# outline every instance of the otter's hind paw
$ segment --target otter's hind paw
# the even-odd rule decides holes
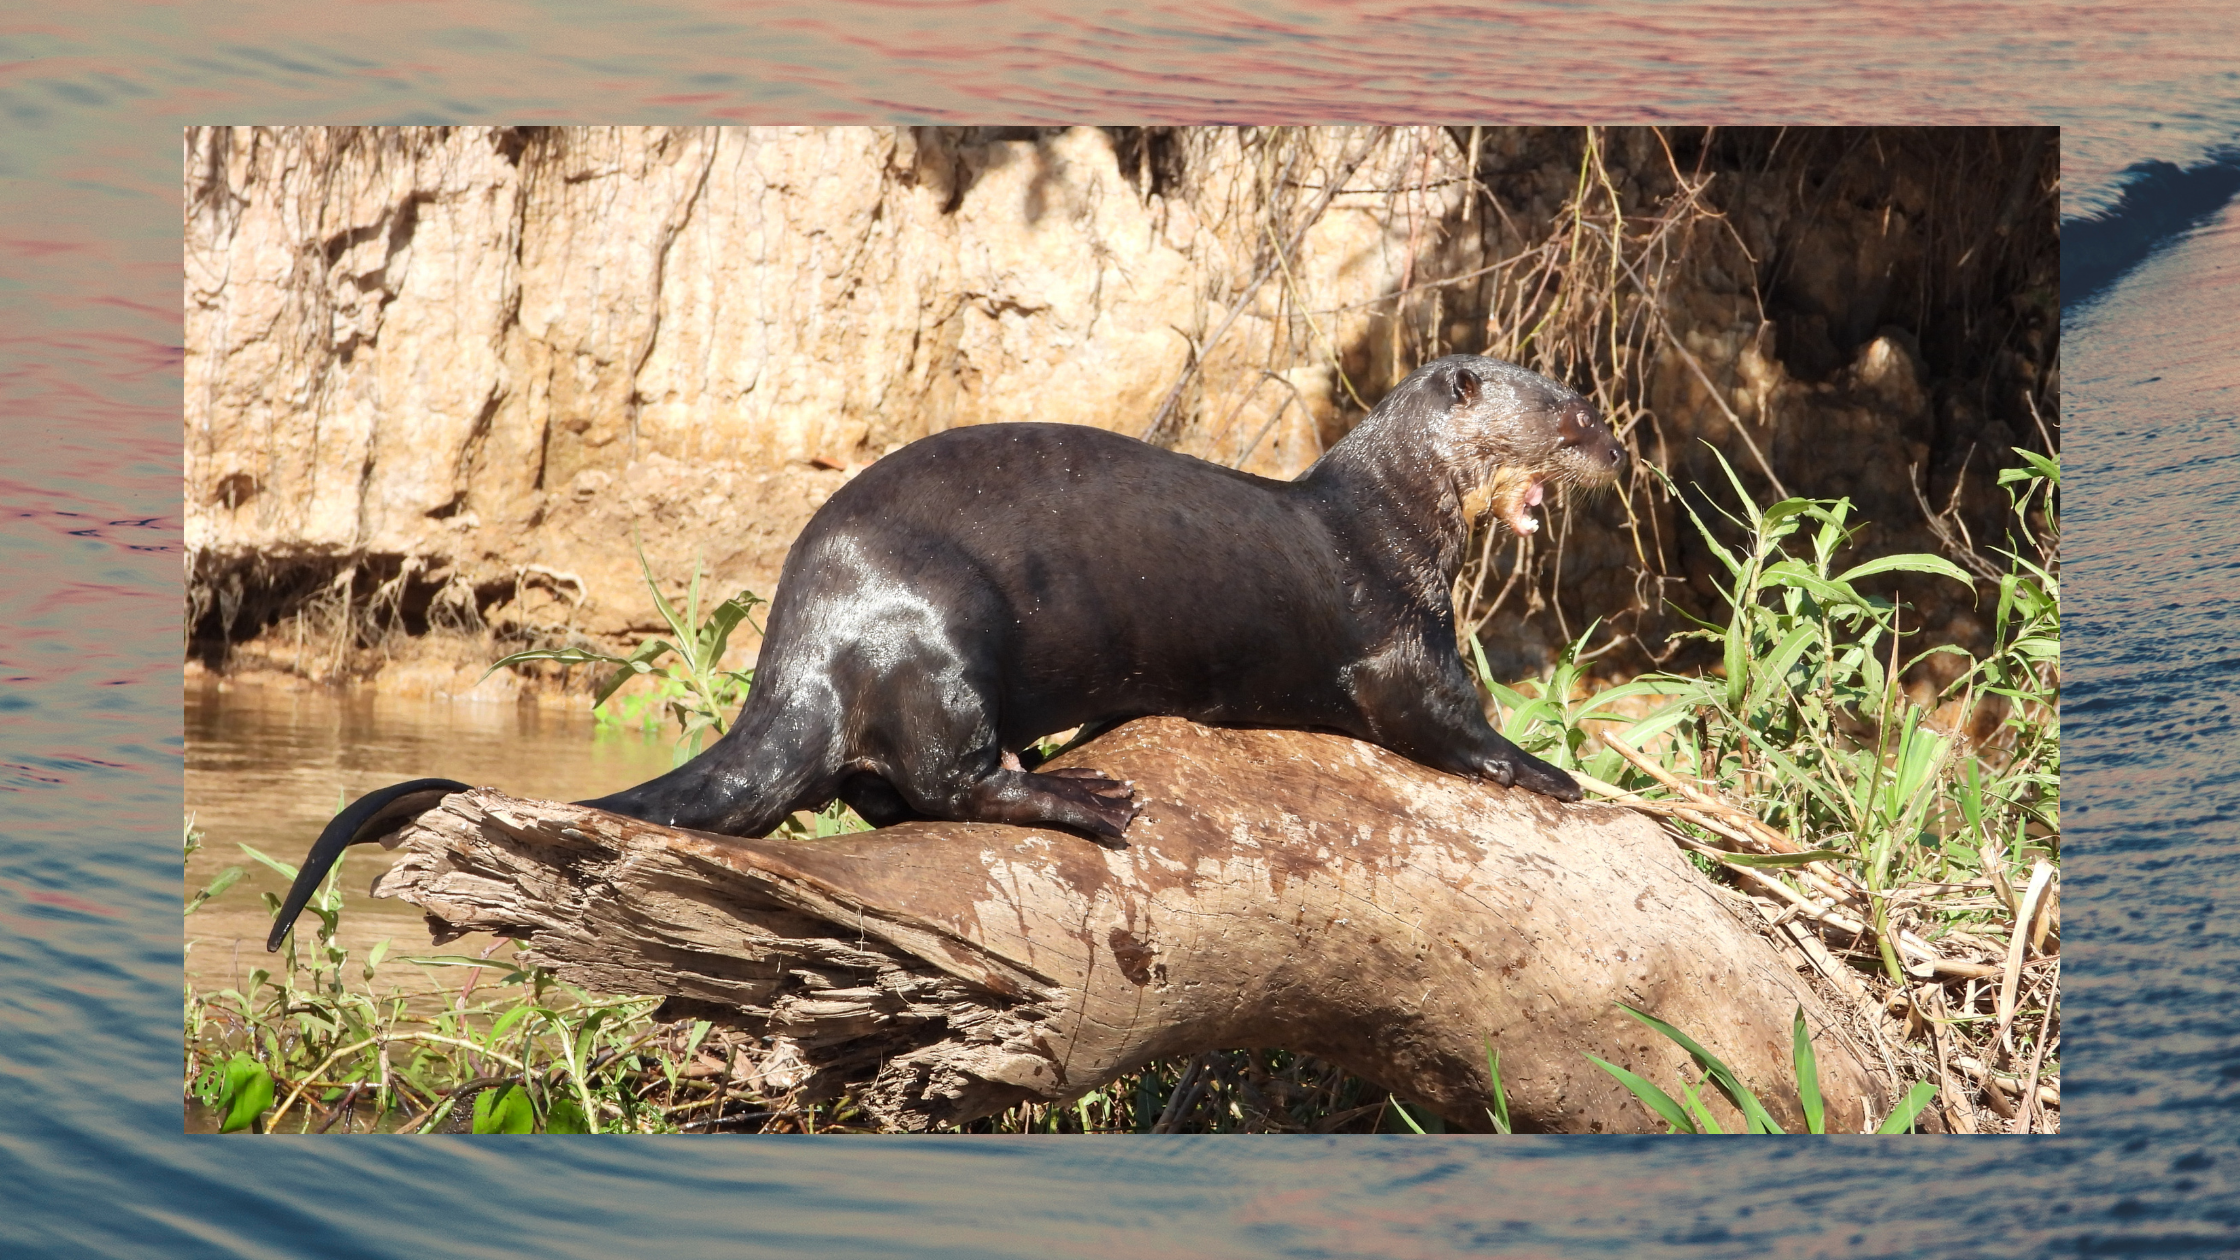
[[[1583,791],[1570,774],[1521,750],[1512,748],[1505,755],[1487,760],[1480,768],[1482,774],[1506,787],[1520,788],[1564,802],[1575,802],[1583,799]]]
[[[1044,790],[1088,811],[1090,818],[1082,820],[1082,826],[1096,834],[1118,840],[1139,810],[1132,783],[1111,779],[1099,770],[1086,767],[1067,767],[1037,772],[1035,776],[1060,781],[1044,786]]]

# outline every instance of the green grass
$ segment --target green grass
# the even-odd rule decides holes
[[[1904,606],[1871,591],[1868,580],[1898,572],[1974,584],[1963,570],[1937,555],[1893,555],[1839,568],[1836,558],[1855,533],[1847,500],[1788,499],[1760,509],[1730,470],[1748,544],[1724,548],[1690,505],[1698,530],[1724,570],[1728,619],[1690,632],[1720,649],[1720,668],[1698,676],[1652,673],[1589,695],[1579,656],[1593,630],[1572,644],[1534,695],[1496,683],[1472,639],[1479,679],[1504,712],[1504,735],[1583,777],[1592,790],[1656,813],[1703,868],[1817,926],[1863,989],[1904,1011],[1923,1043],[1887,1053],[1884,1067],[1901,1082],[1948,1075],[1959,1058],[2047,1075],[2058,1070],[2058,971],[2050,896],[2059,861],[2059,715],[2058,461],[2018,450],[2025,464],[2002,473],[2021,532],[2001,553],[2009,567],[1997,581],[1992,648],[1980,659],[1951,644],[1901,658]],[[1957,657],[1936,718],[1908,700],[1898,680],[1932,654]],[[1668,1123],[1667,1106],[1698,1113],[1626,1081]],[[1655,709],[1636,720],[1617,716],[1647,699]],[[1990,736],[1971,742],[1966,732],[1988,725]],[[2026,984],[2014,968],[2033,961]]]
[[[498,1127],[526,1124],[542,1129],[659,1129],[673,1098],[632,1084],[632,1078],[674,1070],[679,1056],[658,1043],[665,1033],[648,1018],[658,999],[598,999],[509,960],[454,957],[392,959],[385,940],[357,960],[337,943],[343,902],[332,874],[309,906],[317,927],[291,934],[274,966],[253,968],[240,987],[206,991],[185,987],[185,1069],[188,1097],[218,1112],[221,1130],[300,1131],[334,1126],[427,1129],[446,1124],[458,1103],[492,1086],[514,1085],[520,1100],[499,1109]],[[435,999],[383,980],[400,969],[465,968],[455,993],[446,984]],[[242,845],[246,854],[292,879],[296,868]],[[186,904],[189,917],[217,894],[204,890]],[[191,855],[203,837],[189,825],[186,850]],[[277,913],[277,897],[264,893],[268,911]]]

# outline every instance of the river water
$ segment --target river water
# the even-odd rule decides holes
[[[1516,117],[1677,120],[1817,116],[2062,122],[2070,211],[2114,205],[2123,168],[2144,157],[2191,163],[2240,138],[2240,64],[2232,5],[2178,0],[1965,6],[1918,3],[1518,4],[1495,20],[1457,6],[1353,0],[1304,14],[1267,2],[1093,8],[1032,3],[604,6],[568,0],[412,5],[157,7],[104,2],[11,17],[0,34],[0,403],[10,441],[0,469],[0,1251],[11,1256],[903,1256],[1877,1256],[2208,1255],[2240,1252],[2240,1146],[2227,1123],[2240,1096],[2240,947],[2230,927],[2240,849],[2234,487],[2240,484],[2234,329],[2240,328],[2240,230],[2230,212],[2174,242],[2065,321],[2071,752],[2064,1136],[2013,1140],[1214,1140],[228,1140],[180,1135],[176,843],[189,764],[179,675],[178,125],[215,119],[892,118]],[[335,789],[306,781],[280,799],[315,814]],[[213,793],[205,825],[249,835]]]
[[[599,726],[587,711],[517,703],[381,695],[367,688],[344,692],[224,685],[207,678],[185,691],[185,806],[204,842],[186,865],[187,888],[204,888],[227,867],[240,867],[243,878],[188,919],[187,975],[198,988],[231,987],[246,968],[268,965],[263,941],[271,925],[259,893],[285,894],[288,881],[241,850],[242,845],[295,865],[340,803],[387,784],[435,773],[537,799],[587,799],[652,778],[671,766],[671,740],[638,727]],[[478,954],[497,942],[479,933],[433,948],[417,909],[393,900],[369,897],[366,889],[394,858],[390,851],[367,844],[347,851],[338,881],[345,900],[339,943],[360,959],[378,941],[392,941],[389,956],[402,961],[418,954]],[[407,994],[430,987],[400,965],[383,972]]]

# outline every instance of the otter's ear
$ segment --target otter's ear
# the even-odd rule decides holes
[[[1453,369],[1450,385],[1453,404],[1459,408],[1474,404],[1480,396],[1481,383],[1477,377],[1467,366],[1458,365]]]

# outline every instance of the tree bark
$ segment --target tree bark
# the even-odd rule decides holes
[[[1696,1073],[1683,1050],[1617,1009],[1621,1000],[1677,1026],[1734,1068],[1786,1129],[1804,1128],[1790,1064],[1792,1014],[1801,1004],[1815,1042],[1830,1131],[1855,1131],[1888,1108],[1884,1088],[1784,954],[1752,928],[1647,818],[1612,805],[1571,804],[1435,772],[1367,743],[1324,733],[1213,728],[1158,717],[1130,723],[1056,760],[1133,781],[1146,807],[1117,849],[1062,831],[923,821],[819,840],[747,839],[668,829],[575,806],[513,799],[486,788],[450,796],[402,834],[405,851],[374,891],[422,906],[438,941],[476,929],[520,938],[528,958],[595,992],[670,995],[700,1015],[790,1041],[808,1070],[811,1097],[852,1088],[871,1116],[900,1130],[962,1123],[1024,1101],[1068,1101],[1151,1059],[1238,1048],[1284,1047],[1336,1062],[1465,1129],[1487,1128],[1486,1041],[1498,1050],[1513,1123],[1519,1130],[1657,1132],[1664,1126],[1586,1055],[1625,1067],[1676,1095]]]

